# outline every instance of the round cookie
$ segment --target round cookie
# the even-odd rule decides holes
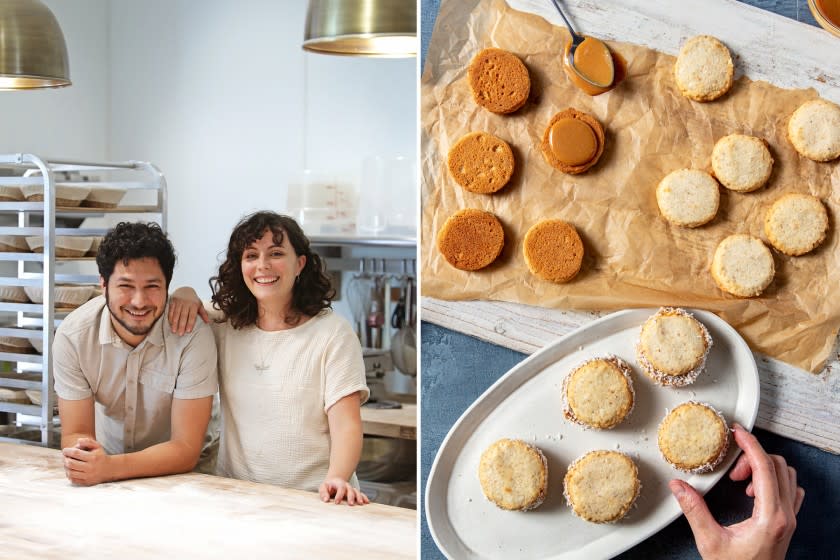
[[[721,241],[714,254],[711,267],[711,273],[714,280],[720,289],[739,297],[752,297],[760,295],[773,279],[775,274],[775,268],[772,254],[760,239],[744,234],[736,234],[728,237]]]
[[[659,385],[680,387],[692,384],[704,369],[707,356],[712,345],[712,339],[706,327],[685,310],[679,308],[663,307],[645,321],[641,328],[639,340],[636,347],[638,361],[647,375]]]
[[[818,162],[826,162],[840,157],[840,106],[822,99],[816,99],[803,103],[791,116],[788,122],[787,136],[796,151],[805,157]]]
[[[694,36],[685,42],[681,48],[676,61],[674,70],[676,83],[683,96],[696,101],[709,101],[719,98],[731,88],[733,81],[734,67],[729,50],[716,38],[706,35]]]
[[[597,450],[588,453],[574,461],[569,467],[564,479],[564,494],[566,501],[576,516],[593,523],[611,523],[623,518],[628,512],[639,495],[641,486],[638,476],[638,468],[628,456],[620,452],[604,450]]]
[[[437,247],[447,261],[456,268],[469,271],[478,270],[491,264],[500,254],[504,245],[504,232],[501,224],[496,216],[491,213],[476,209],[464,209],[449,217],[439,231],[437,237]]]
[[[514,170],[514,155],[507,142],[491,134],[484,132],[473,132],[464,136],[456,142],[449,152],[447,160],[447,166],[452,177],[459,185],[470,192],[482,194],[490,194],[499,190],[507,184]]]
[[[756,137],[738,134],[731,134],[718,140],[713,149],[711,163],[714,175],[723,186],[731,190],[739,192],[751,192],[763,186],[770,177],[774,161],[764,140]]]
[[[591,115],[573,108],[569,108],[555,114],[550,121],[544,132],[541,146],[541,150],[546,161],[553,167],[567,174],[580,174],[588,170],[597,163],[604,151],[605,139],[605,132],[600,122]],[[561,127],[566,124],[573,125],[585,125],[585,127],[576,126],[577,132],[576,138],[580,138],[580,131],[588,129],[594,137],[595,145],[590,158],[581,163],[577,157],[564,161],[568,156],[567,143],[557,144],[564,140],[563,130]],[[589,142],[584,134],[584,141]],[[555,147],[562,148],[556,151]],[[569,121],[580,121],[575,123]],[[590,148],[592,144],[587,144]]]
[[[689,473],[698,474],[712,471],[725,457],[729,444],[729,430],[725,420],[721,414],[709,405],[690,401],[678,406],[668,413],[658,427],[658,445],[663,458],[676,469]]]
[[[819,199],[810,195],[790,193],[783,196],[772,204],[765,217],[764,227],[767,238],[776,249],[785,254],[793,256],[798,256],[809,252],[819,246],[825,239],[829,224],[826,208]]]
[[[561,220],[544,220],[532,226],[526,233],[523,245],[523,252],[528,267],[531,272],[542,279],[558,283],[568,282],[575,277],[581,268],[584,251],[582,240],[573,225]]]
[[[521,440],[509,439],[500,439],[488,447],[481,455],[478,471],[480,485],[486,498],[500,508],[505,510],[526,511],[536,508],[543,503],[547,491],[548,479],[547,461],[541,450]]]
[[[599,429],[610,429],[622,422],[631,412],[634,406],[635,397],[630,366],[618,357],[611,356],[600,358],[589,359],[569,373],[564,380],[563,388],[565,404],[564,416],[571,421],[586,426]]]
[[[530,90],[530,80],[528,70],[519,58],[512,53],[498,48],[488,48],[478,52],[472,60],[468,69],[468,80],[476,103],[494,113],[505,114],[516,111],[524,105],[528,98]]]
[[[672,224],[685,227],[696,227],[706,224],[714,218],[719,207],[720,194],[717,181],[709,174],[700,170],[682,169],[670,173],[658,184],[656,191],[657,203],[662,216]]]

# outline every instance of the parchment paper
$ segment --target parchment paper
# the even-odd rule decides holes
[[[666,305],[711,309],[738,330],[753,349],[816,373],[824,366],[840,326],[840,259],[836,226],[840,199],[840,164],[814,162],[798,155],[785,137],[789,115],[804,101],[817,97],[815,90],[788,90],[742,77],[722,99],[707,103],[695,103],[681,96],[673,80],[674,57],[635,44],[609,43],[627,62],[627,78],[613,91],[593,98],[576,89],[563,72],[559,54],[569,34],[535,15],[514,11],[501,0],[461,0],[442,3],[421,84],[422,246],[422,295],[451,300],[490,299],[567,309],[605,310]],[[811,193],[827,204],[831,230],[819,249],[802,257],[788,257],[774,250],[776,278],[760,297],[743,300],[719,291],[708,270],[719,240],[733,233],[747,233],[765,240],[763,225],[765,211],[774,200],[788,192]],[[659,215],[654,188],[667,173],[680,168],[709,169],[714,141],[732,132],[764,137],[776,162],[768,185],[753,193],[739,194],[721,187],[721,205],[712,223],[691,230],[670,225]],[[497,262],[482,271],[464,272],[451,267],[436,249],[435,236],[449,215],[465,207],[485,209],[499,217],[505,229],[506,245]],[[484,130],[507,140],[515,153],[516,169],[509,185],[494,195],[472,194],[459,187],[446,171],[446,155],[453,144],[465,133]],[[468,63],[480,49],[492,46],[515,52],[528,67],[532,82],[529,103],[512,115],[494,115],[474,103],[466,77]],[[547,165],[538,146],[551,115],[569,106],[588,112],[600,120],[606,130],[606,149],[599,163],[583,175],[568,176]],[[586,253],[580,274],[570,283],[559,286],[531,275],[522,255],[522,241],[530,225],[550,217],[572,222],[583,238]]]

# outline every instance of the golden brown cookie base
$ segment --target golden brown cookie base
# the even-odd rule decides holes
[[[491,213],[476,209],[464,209],[450,216],[439,231],[437,237],[437,247],[446,260],[454,267],[462,270],[471,271],[478,270],[491,264],[500,254],[504,245],[504,232],[501,224],[496,216]]]
[[[584,251],[582,240],[573,225],[561,220],[545,220],[532,226],[526,234],[523,246],[523,251],[526,262],[530,271],[542,279],[558,283],[568,282],[576,276],[581,268]]]
[[[457,183],[467,191],[480,194],[492,194],[505,186],[513,173],[515,163],[513,153],[507,142],[491,134],[484,132],[472,132],[460,138],[449,151],[447,159],[447,166],[450,174]]]
[[[574,175],[583,173],[595,165],[603,153],[605,142],[605,133],[602,125],[592,116],[588,114],[577,110],[573,108],[569,108],[555,114],[545,128],[541,145],[541,150],[546,161],[553,167],[565,173]],[[553,125],[558,121],[567,118],[573,118],[581,120],[591,127],[595,134],[598,142],[598,147],[594,156],[590,161],[580,165],[572,166],[560,161],[554,154],[549,142],[550,131]]]
[[[505,50],[494,48],[488,48],[478,52],[471,62],[468,71],[468,80],[476,103],[494,113],[503,114],[511,113],[519,109],[526,103],[530,90],[530,79],[527,68],[517,56]]]

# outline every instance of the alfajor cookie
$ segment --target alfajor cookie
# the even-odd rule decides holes
[[[798,256],[809,252],[817,247],[822,243],[826,236],[829,224],[826,208],[818,198],[804,194],[789,193],[783,196],[774,202],[766,213],[764,227],[767,238],[776,249],[785,254],[793,256]]]
[[[675,225],[686,227],[696,227],[706,224],[714,218],[719,208],[720,193],[717,181],[709,174],[700,170],[682,169],[670,173],[658,184],[656,191],[657,203],[662,216],[669,222]]]
[[[501,224],[496,216],[489,212],[476,209],[464,209],[450,216],[439,231],[437,237],[437,245],[440,252],[449,263],[456,268],[468,271],[478,270],[491,264],[500,254],[504,245],[504,232]]]
[[[729,429],[725,420],[719,412],[707,404],[690,401],[678,406],[669,412],[659,425],[658,432],[658,445],[663,458],[676,469],[693,474],[710,472],[721,463],[726,454],[729,444]]]
[[[530,79],[528,71],[523,62],[514,54],[498,48],[488,48],[478,52],[472,60],[468,69],[468,80],[476,103],[494,113],[504,114],[516,111],[526,103],[530,90]]]
[[[536,508],[543,503],[548,488],[548,470],[547,461],[541,450],[521,440],[515,439],[500,439],[488,447],[481,455],[478,470],[478,475],[481,488],[486,498],[500,508],[505,510],[526,511]]]
[[[532,226],[526,233],[523,245],[523,252],[528,267],[531,272],[542,279],[558,283],[568,282],[576,276],[581,268],[584,251],[582,240],[573,225],[561,220],[544,220]]]
[[[711,36],[701,35],[689,39],[682,46],[677,57],[674,70],[676,83],[683,96],[696,101],[709,101],[719,98],[731,88],[733,81],[734,67],[729,50],[717,39]]]
[[[499,190],[507,184],[514,170],[514,155],[507,142],[491,134],[484,132],[473,132],[464,136],[456,142],[449,152],[447,160],[447,166],[452,177],[463,188],[471,192],[482,194],[490,194]]]
[[[603,153],[605,144],[605,132],[600,122],[591,115],[573,108],[569,108],[555,114],[550,121],[544,132],[541,146],[541,150],[546,161],[553,167],[567,174],[579,174],[585,172],[597,163]]]
[[[641,326],[639,341],[636,347],[637,359],[647,375],[659,385],[681,387],[693,383],[704,369],[707,357],[712,344],[712,339],[706,327],[691,314],[680,308],[662,307]]]
[[[718,140],[713,149],[711,163],[714,175],[722,185],[731,190],[739,192],[751,192],[763,186],[770,177],[774,161],[764,140],[756,137],[738,134],[731,134]]]
[[[570,465],[564,478],[564,497],[576,516],[593,523],[609,523],[617,521],[626,515],[639,495],[641,487],[636,464],[626,455],[620,452],[605,450],[596,450],[588,453],[577,459]]]
[[[760,239],[744,234],[736,234],[728,237],[721,241],[714,253],[711,268],[712,277],[719,288],[733,295],[740,297],[752,297],[760,295],[773,280],[775,273],[775,266],[771,252]]]
[[[567,419],[584,426],[600,429],[610,429],[621,423],[633,410],[635,398],[630,366],[626,362],[615,356],[608,356],[588,360],[570,372],[564,380],[563,389],[565,405],[564,414]]]
[[[788,122],[787,136],[796,151],[805,157],[818,162],[825,162],[840,157],[840,106],[822,99],[815,99],[805,103],[795,110]]]

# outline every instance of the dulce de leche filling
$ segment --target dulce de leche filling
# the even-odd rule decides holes
[[[589,125],[581,120],[570,117],[557,120],[550,128],[548,142],[555,157],[562,163],[573,166],[581,165],[590,161],[596,154],[598,147],[598,141],[595,133]]]
[[[606,87],[612,84],[614,77],[614,67],[611,53],[607,45],[600,41],[591,37],[587,37],[577,48],[574,55],[574,63],[577,70],[585,77],[591,81]]]
[[[616,87],[626,76],[626,62],[617,52],[613,51],[603,42],[588,36],[576,49],[574,57],[574,68],[569,64],[568,56],[572,41],[566,41],[562,63],[564,71],[574,85],[589,95],[596,96],[609,91]],[[581,78],[580,73],[596,83],[609,83],[610,85],[602,87],[596,86]]]

